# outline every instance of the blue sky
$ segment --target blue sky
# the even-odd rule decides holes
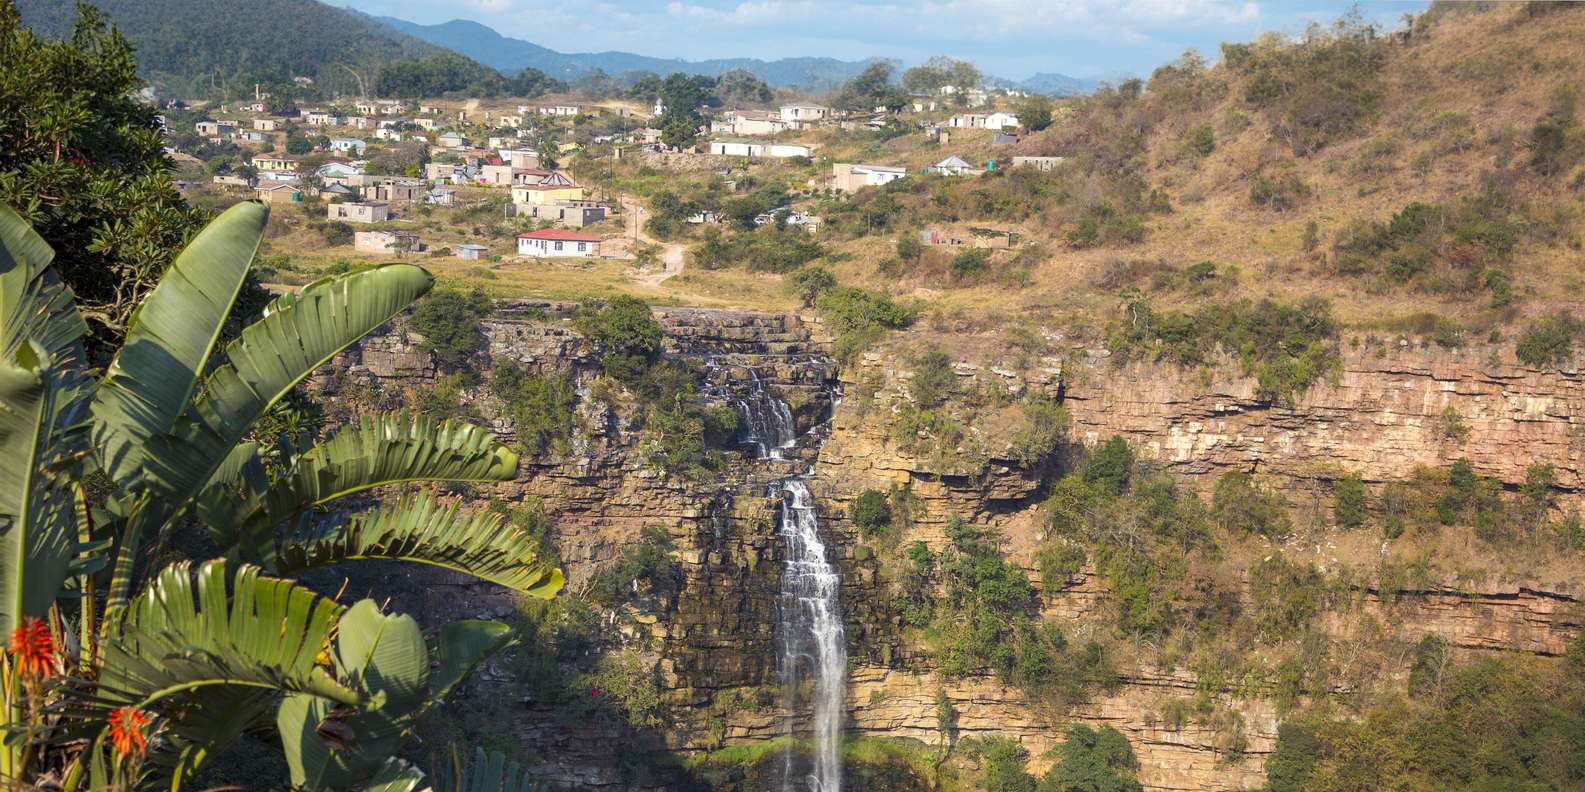
[[[1214,59],[1221,41],[1246,41],[1264,31],[1299,33],[1311,21],[1329,22],[1356,4],[1337,0],[1278,2],[1258,0],[760,0],[452,0],[330,0],[365,12],[432,24],[458,18],[479,21],[503,33],[565,52],[620,50],[655,56],[694,59],[746,56],[769,59],[808,55],[856,59],[874,56],[897,58],[911,65],[937,53],[970,59],[992,74],[1019,80],[1037,72],[1057,72],[1083,78],[1143,75],[1191,47]],[[1365,18],[1393,27],[1404,13],[1424,10],[1425,0],[1357,2]]]

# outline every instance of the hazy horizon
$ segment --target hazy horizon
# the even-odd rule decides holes
[[[1266,31],[1297,35],[1311,22],[1328,23],[1357,5],[1366,20],[1394,28],[1402,14],[1424,10],[1424,0],[1351,3],[1337,0],[1291,3],[1232,0],[1133,0],[1111,3],[1094,0],[932,0],[925,2],[836,2],[832,0],[743,1],[703,0],[642,0],[638,2],[593,2],[576,8],[539,0],[463,0],[443,6],[424,0],[334,0],[343,7],[428,25],[463,19],[484,24],[503,34],[563,52],[625,51],[653,57],[698,60],[745,57],[766,59],[809,56],[857,60],[873,57],[896,59],[912,65],[938,53],[974,61],[986,74],[1021,80],[1044,71],[1088,80],[1145,74],[1191,48],[1214,60],[1221,42],[1248,40]]]

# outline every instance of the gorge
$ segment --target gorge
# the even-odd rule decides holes
[[[706,395],[736,410],[747,452],[708,482],[670,480],[648,468],[639,453],[638,429],[597,399],[598,348],[566,322],[574,306],[534,303],[500,308],[481,324],[480,364],[571,375],[585,430],[568,451],[529,463],[517,482],[479,488],[473,499],[542,505],[573,592],[659,527],[680,573],[675,597],[644,597],[601,612],[602,652],[652,669],[658,702],[641,718],[601,717],[570,720],[564,702],[525,692],[525,681],[505,665],[472,684],[455,707],[479,708],[496,738],[522,747],[538,777],[560,789],[768,789],[792,779],[806,788],[929,789],[928,764],[910,763],[910,750],[990,736],[1007,737],[1027,748],[1038,771],[1063,738],[1063,724],[1110,725],[1129,738],[1146,790],[1255,790],[1276,744],[1283,703],[1278,676],[1217,664],[1201,655],[1173,657],[1147,642],[1106,640],[1114,675],[1063,707],[1033,697],[990,672],[944,673],[937,651],[899,612],[894,559],[907,541],[940,558],[953,550],[954,517],[998,531],[1002,554],[1033,581],[1052,586],[1037,556],[1048,531],[1041,509],[1060,459],[1027,460],[998,442],[1013,433],[1006,410],[994,405],[1042,394],[1067,411],[1069,444],[1094,446],[1117,434],[1189,491],[1209,492],[1226,471],[1252,471],[1285,493],[1296,516],[1291,532],[1230,547],[1227,570],[1254,570],[1278,552],[1326,576],[1331,607],[1315,614],[1311,632],[1329,645],[1329,694],[1346,699],[1371,677],[1402,678],[1406,657],[1428,635],[1444,640],[1454,654],[1558,657],[1581,632],[1581,580],[1569,562],[1447,541],[1438,558],[1373,533],[1337,530],[1317,507],[1345,470],[1357,473],[1373,502],[1420,467],[1471,459],[1476,472],[1517,490],[1535,463],[1552,464],[1559,511],[1579,499],[1579,417],[1585,390],[1577,373],[1534,371],[1481,347],[1345,350],[1341,372],[1290,407],[1256,399],[1253,382],[1232,369],[1186,370],[1165,363],[1109,361],[1104,352],[1049,339],[1050,353],[1018,360],[995,338],[960,345],[953,359],[953,395],[945,408],[969,413],[969,393],[1002,393],[976,414],[953,453],[937,453],[899,436],[892,423],[910,401],[908,352],[881,346],[840,367],[826,353],[818,323],[791,315],[658,308],[667,356],[699,363]],[[348,351],[316,385],[328,404],[432,388],[442,372],[400,324]],[[1094,559],[1089,559],[1039,596],[1039,617],[1061,627],[1074,649],[1103,635],[1120,596]],[[414,612],[510,612],[511,602],[481,586],[429,579],[406,605]],[[854,503],[867,490],[905,492],[911,515],[891,548],[853,520]],[[1264,606],[1248,571],[1222,586],[1234,611],[1258,614]],[[1451,409],[1468,434],[1455,447],[1438,426]],[[468,396],[510,437],[513,426],[483,396]],[[846,645],[795,647],[788,637],[843,639]],[[1253,653],[1275,667],[1281,648],[1261,642]],[[828,749],[841,732],[845,784]]]

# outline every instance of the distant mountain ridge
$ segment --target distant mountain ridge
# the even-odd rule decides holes
[[[647,56],[617,51],[590,53],[564,53],[524,40],[507,37],[481,23],[461,19],[433,25],[425,25],[391,17],[370,17],[396,31],[457,52],[510,75],[528,67],[536,68],[555,78],[571,80],[597,69],[614,76],[629,72],[646,71],[664,75],[675,72],[694,73],[713,76],[735,69],[746,69],[774,87],[822,90],[833,88],[849,80],[877,59],[847,61],[826,57],[787,58],[769,61],[753,58],[729,58],[695,61]]]

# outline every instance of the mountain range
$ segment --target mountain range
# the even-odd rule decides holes
[[[681,72],[715,76],[736,69],[749,71],[773,87],[823,91],[838,87],[879,59],[842,60],[825,56],[776,59],[726,58],[693,61],[623,52],[564,53],[525,40],[508,37],[481,23],[461,19],[429,26],[391,17],[377,17],[311,0],[91,0],[137,46],[140,69],[152,84],[177,95],[198,95],[221,85],[249,85],[255,81],[311,77],[323,90],[363,90],[382,69],[398,61],[432,57],[450,51],[477,63],[459,63],[464,70],[492,69],[510,77],[529,67],[566,82],[599,71],[614,77],[635,72],[670,73]],[[55,38],[70,35],[77,12],[77,0],[16,0],[24,25]],[[1093,91],[1094,82],[1044,72],[1022,82],[988,77],[990,84],[1062,96]]]
[[[880,58],[850,61],[826,57],[804,57],[767,60],[752,58],[727,58],[696,61],[648,56],[618,51],[591,53],[563,53],[525,40],[508,37],[487,26],[474,21],[456,20],[429,26],[391,17],[372,17],[394,30],[457,52],[510,75],[524,68],[536,68],[555,78],[571,81],[596,70],[614,76],[632,72],[651,72],[662,75],[681,72],[715,76],[734,69],[747,70],[774,87],[819,91],[832,89],[849,80]],[[1023,81],[991,79],[992,83],[1055,96],[1070,96],[1095,90],[1096,82],[1054,73],[1041,73]]]

